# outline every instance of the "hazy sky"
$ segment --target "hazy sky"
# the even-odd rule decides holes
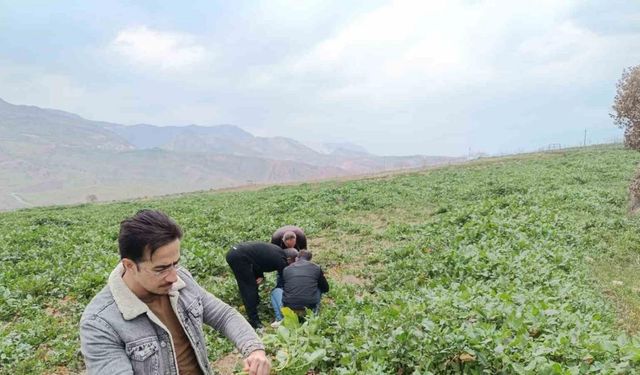
[[[459,155],[471,152],[499,153],[535,149],[554,143],[574,145],[583,141],[585,128],[589,144],[622,137],[608,116],[616,84],[624,67],[640,64],[640,1],[493,0],[399,1],[138,1],[0,1],[0,98],[15,104],[29,104],[71,111],[87,118],[128,124],[183,125],[194,123],[201,125],[234,124],[261,136],[287,136],[306,142],[348,140],[378,154],[402,154]]]

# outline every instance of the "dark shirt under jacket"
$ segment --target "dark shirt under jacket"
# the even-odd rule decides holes
[[[316,264],[306,260],[300,259],[294,263],[285,268],[283,272],[284,286],[283,301],[283,305],[292,309],[315,308],[320,301],[320,292],[325,293],[329,291],[329,286],[321,268]]]
[[[306,237],[302,229],[296,226],[291,225],[287,225],[280,228],[274,232],[272,236],[271,243],[280,246],[281,248],[285,248],[285,245],[283,239],[284,234],[288,231],[293,231],[296,235],[296,243],[294,247],[298,250],[307,249],[307,242]]]

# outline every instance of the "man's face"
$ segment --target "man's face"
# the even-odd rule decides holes
[[[294,248],[296,243],[296,238],[294,237],[292,238],[290,238],[284,241],[286,248]]]
[[[150,294],[161,295],[166,295],[177,280],[177,268],[180,257],[180,240],[177,239],[172,242],[159,248],[154,252],[152,257],[150,257],[150,250],[145,250],[143,260],[138,263],[137,270],[135,266],[131,269],[133,278],[139,285]]]

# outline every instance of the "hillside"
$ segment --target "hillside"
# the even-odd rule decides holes
[[[22,154],[26,154],[32,146],[44,151],[58,147],[78,148],[121,151],[134,149],[131,145],[123,138],[104,128],[110,124],[86,120],[72,113],[23,105],[14,105],[0,99],[0,143],[3,149],[10,144],[9,151]],[[29,147],[26,151],[23,147]]]
[[[32,209],[0,213],[0,235],[5,243],[0,249],[0,373],[21,374],[78,372],[82,370],[77,333],[78,318],[87,302],[104,284],[108,274],[118,261],[116,240],[119,221],[143,207],[166,210],[186,230],[182,248],[185,264],[202,284],[218,297],[239,308],[240,303],[235,282],[223,256],[234,243],[247,240],[268,240],[273,230],[284,224],[298,224],[306,230],[315,259],[327,272],[332,289],[324,299],[321,314],[300,327],[289,325],[262,334],[279,374],[303,374],[312,367],[321,373],[337,374],[482,373],[527,374],[639,373],[640,369],[640,298],[634,290],[640,290],[639,270],[640,219],[626,214],[626,187],[640,159],[639,153],[608,146],[490,160],[403,175],[354,181],[272,187],[257,191],[196,194],[116,203]],[[211,331],[208,335],[210,359],[219,367],[234,360],[230,344]],[[262,290],[261,316],[269,320],[268,289],[275,279],[271,274]]]
[[[80,203],[90,200],[108,201],[232,187],[256,183],[263,184],[313,180],[377,172],[387,170],[421,167],[461,161],[457,158],[418,155],[414,156],[387,157],[361,152],[334,152],[354,146],[333,144],[330,153],[318,152],[293,139],[282,137],[257,137],[233,125],[203,126],[194,125],[161,127],[147,124],[130,126],[89,120],[68,112],[22,105],[14,105],[0,100],[0,182],[0,211],[38,206]]]

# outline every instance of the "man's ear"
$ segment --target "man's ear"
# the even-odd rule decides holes
[[[133,271],[134,269],[137,270],[137,264],[133,261],[132,260],[127,258],[123,258],[122,261],[123,267],[124,267],[126,271]]]

